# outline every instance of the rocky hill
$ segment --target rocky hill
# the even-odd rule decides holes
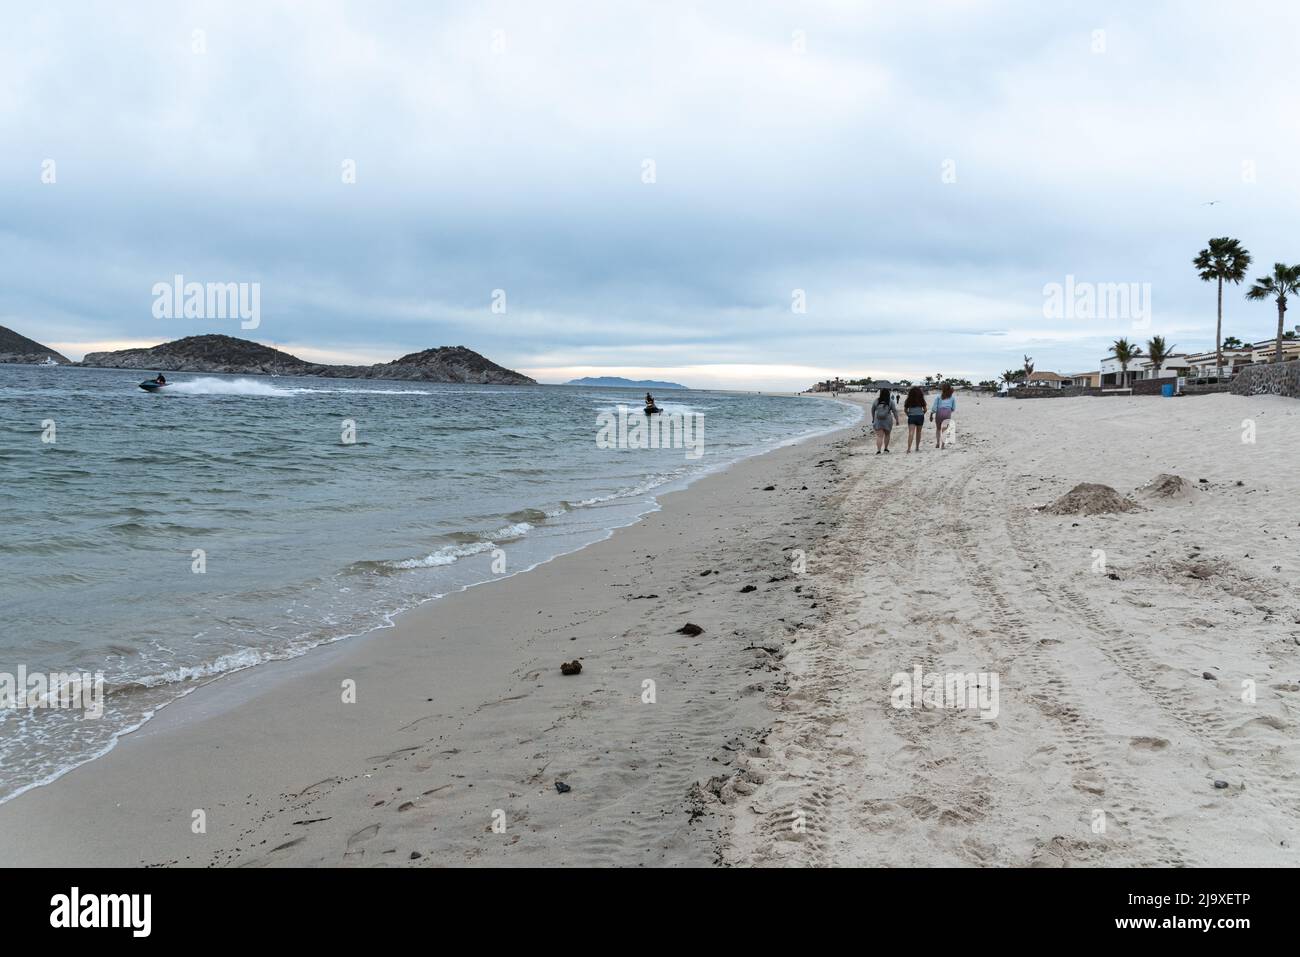
[[[72,364],[68,358],[50,348],[0,325],[0,363],[19,363],[42,364],[51,359],[58,364]]]
[[[416,380],[438,382],[497,384],[535,384],[535,380],[501,366],[463,346],[441,347],[407,355],[393,361],[368,366],[330,365],[308,362],[290,354],[250,341],[224,335],[199,335],[164,343],[158,346],[87,354],[81,364],[86,366],[137,369],[168,372],[196,372]]]
[[[179,339],[152,347],[90,353],[84,357],[81,364],[87,366],[169,371],[181,371],[250,374],[309,375],[324,367],[310,363],[291,355],[254,342],[224,335],[201,335]]]

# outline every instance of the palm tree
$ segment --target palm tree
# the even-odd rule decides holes
[[[1005,370],[1001,377],[1001,380],[1006,383],[1009,388],[1021,373],[1017,370]]]
[[[1282,362],[1283,327],[1288,295],[1300,291],[1300,266],[1290,266],[1275,262],[1273,275],[1259,278],[1246,294],[1249,300],[1263,300],[1271,297],[1276,299],[1278,314],[1277,336],[1275,346],[1274,362]]]
[[[1023,369],[1026,381],[1031,377],[1034,370],[1034,363],[1032,358],[1026,355],[1023,358]]]
[[[1152,337],[1147,343],[1147,355],[1154,367],[1154,377],[1158,378],[1163,364],[1174,354],[1175,346],[1167,346],[1164,337],[1158,335]]]
[[[1237,350],[1242,349],[1244,345],[1242,341],[1237,337],[1231,336],[1224,339],[1222,345],[1224,349]]]
[[[1225,281],[1241,284],[1252,259],[1250,253],[1242,247],[1238,240],[1227,237],[1211,238],[1207,248],[1202,250],[1193,261],[1194,266],[1199,272],[1200,278],[1205,281],[1218,281],[1218,317],[1216,327],[1216,374],[1222,375],[1222,345],[1221,338],[1223,307],[1223,285]]]
[[[1123,386],[1128,387],[1128,364],[1143,354],[1141,348],[1129,343],[1125,337],[1115,341],[1113,345],[1113,353],[1117,361],[1121,363]]]

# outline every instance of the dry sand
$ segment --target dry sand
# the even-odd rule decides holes
[[[848,458],[833,533],[809,558],[817,588],[838,594],[836,616],[804,634],[785,660],[789,686],[760,755],[745,757],[742,773],[764,783],[737,805],[727,860],[752,865],[1294,865],[1300,793],[1296,713],[1300,695],[1300,403],[1282,398],[1215,395],[1185,398],[961,399],[961,446],[936,455]],[[971,710],[891,708],[890,677],[920,664],[926,672],[999,672],[1000,714],[987,722]],[[1192,485],[1162,480],[1142,492],[1143,510],[1090,516],[1055,516],[1037,510],[1081,482],[1103,483],[1128,496],[1162,473],[1180,475]],[[1242,443],[1247,419],[1254,421],[1256,442]]]
[[[901,428],[889,456],[869,452],[860,427],[751,460],[664,498],[664,508],[606,541],[523,574],[443,599],[400,617],[393,628],[209,684],[161,713],[105,757],[0,807],[0,859],[7,863],[239,865],[748,865],[1291,865],[1300,800],[1295,708],[1300,696],[1300,402],[1219,395],[1183,399],[960,399],[958,447],[907,455]],[[973,710],[891,708],[890,677],[919,665],[927,672],[995,672],[1000,679],[998,717],[985,721]],[[1039,510],[1081,483],[1105,484],[1142,505],[1125,514],[1053,515]],[[1241,442],[1243,419],[1255,420],[1256,443]],[[341,702],[344,680],[356,681],[357,703]],[[563,677],[560,664],[577,658],[582,673]],[[197,809],[206,813],[206,833],[192,833]],[[676,632],[689,621],[705,628],[697,637]]]

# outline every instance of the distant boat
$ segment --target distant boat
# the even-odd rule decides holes
[[[47,356],[43,361],[36,364],[40,366],[51,367],[56,367],[60,364],[51,357]]]

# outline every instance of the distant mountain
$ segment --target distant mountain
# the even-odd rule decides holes
[[[664,389],[686,389],[687,387],[678,383],[650,380],[632,380],[620,377],[585,377],[571,380],[567,384],[572,385],[614,387],[651,388]]]
[[[250,341],[224,335],[199,335],[172,341],[149,348],[140,348],[86,354],[82,366],[185,372],[396,379],[441,382],[495,384],[535,384],[535,380],[496,364],[464,346],[442,347],[409,354],[390,362],[367,366],[329,365],[308,362],[290,354]]]
[[[72,364],[68,358],[50,348],[0,325],[0,363],[16,363],[43,364],[50,360],[57,364]]]

